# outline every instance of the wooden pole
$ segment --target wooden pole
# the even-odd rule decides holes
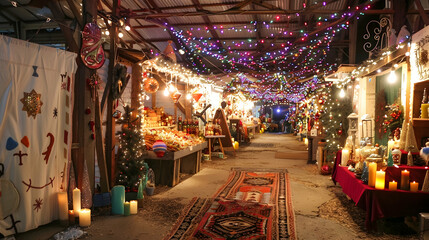
[[[107,98],[106,121],[106,139],[105,143],[106,163],[111,187],[115,184],[116,165],[114,148],[115,144],[114,124],[113,113],[113,99],[111,91]],[[111,88],[111,84],[113,80],[113,73],[115,64],[116,56],[116,44],[118,28],[114,23],[110,28],[110,47],[109,56],[108,77],[108,81],[107,81],[110,85],[106,85],[106,88]],[[117,11],[119,4],[119,0],[113,0],[113,9],[112,9],[114,19],[117,15]]]

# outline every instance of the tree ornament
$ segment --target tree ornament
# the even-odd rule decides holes
[[[153,147],[153,152],[160,158],[164,156],[164,155],[167,150],[167,145],[161,140],[156,140],[155,143],[154,142],[152,149]]]
[[[153,78],[149,78],[144,81],[144,90],[148,93],[155,93],[159,88],[159,84],[157,80]]]

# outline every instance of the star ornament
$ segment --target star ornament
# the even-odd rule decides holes
[[[41,113],[41,107],[43,104],[43,102],[41,100],[41,94],[39,94],[33,89],[30,93],[24,92],[24,97],[21,99],[19,100],[23,103],[23,107],[22,110],[27,112],[27,115],[28,117],[33,116],[34,120],[35,119],[37,114]]]
[[[38,212],[41,208],[43,203],[43,199],[39,198],[37,199],[36,199],[34,204],[33,205],[34,209],[32,210],[36,210]]]

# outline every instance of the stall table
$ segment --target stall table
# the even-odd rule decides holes
[[[208,135],[204,137],[207,139],[208,139],[208,143],[209,157],[210,162],[211,160],[211,150],[212,146],[216,140],[217,138],[220,146],[220,149],[224,157],[224,151],[221,139],[225,137],[225,135]]]
[[[360,207],[366,211],[366,220],[365,222],[367,230],[374,230],[376,226],[376,220],[383,218],[390,218],[410,216],[429,211],[429,193],[420,191],[416,192],[405,191],[401,190],[391,191],[387,189],[382,190],[378,190],[365,184],[360,180],[355,177],[354,173],[349,171],[347,167],[337,166],[335,172],[332,177],[334,182],[338,182],[341,186],[344,193],[346,194]],[[386,169],[386,176],[393,172],[397,172],[396,167],[390,167]],[[413,176],[413,170],[408,167],[406,168],[410,170],[410,176]],[[424,182],[419,178],[419,182],[421,186]],[[395,178],[395,182],[399,179]]]
[[[179,183],[180,179],[180,173],[185,173],[194,174],[200,171],[201,158],[202,154],[202,150],[207,147],[207,142],[205,142],[186,148],[186,149],[174,152],[166,152],[164,156],[160,158],[152,151],[148,151],[148,155],[145,158],[145,162],[147,162],[150,168],[152,168],[155,174],[155,183],[162,185],[174,186]]]

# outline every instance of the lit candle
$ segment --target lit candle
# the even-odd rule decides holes
[[[401,181],[400,186],[401,190],[408,190],[409,188],[409,171],[405,170],[404,170],[402,171],[401,172]]]
[[[308,145],[308,139],[307,138],[303,138],[304,140],[305,145]]]
[[[342,151],[341,160],[341,164],[342,166],[346,166],[348,161],[349,161],[350,154],[350,150],[346,149],[343,149]]]
[[[418,187],[419,183],[414,181],[410,183],[410,191],[413,192],[417,192],[418,191]]]
[[[75,216],[76,217],[80,216],[79,215],[79,211],[81,208],[81,191],[77,188],[76,187],[73,191],[73,208]]]
[[[124,204],[124,215],[126,216],[130,215],[130,202],[126,201]]]
[[[393,145],[394,147],[395,141],[393,140],[389,140],[388,143],[388,154],[387,155],[392,151]]]
[[[381,170],[380,171],[376,171],[376,177],[375,188],[378,189],[384,189],[385,187],[385,172]]]
[[[72,225],[76,224],[75,223],[75,217],[74,210],[69,210],[68,213],[69,224]]]
[[[68,207],[67,196],[67,192],[58,192],[58,196],[57,194],[58,199],[59,215],[59,220],[63,222],[67,222],[68,218]]]
[[[389,182],[389,190],[394,191],[398,190],[397,189],[397,181],[396,183],[393,179],[393,181]]]
[[[138,210],[138,202],[135,200],[131,200],[130,203],[130,214],[137,214]]]
[[[79,226],[83,227],[87,227],[90,226],[91,222],[91,210],[89,209],[81,209],[79,212]]]
[[[376,178],[377,164],[374,162],[372,162],[368,164],[368,186],[373,187],[375,186]]]

